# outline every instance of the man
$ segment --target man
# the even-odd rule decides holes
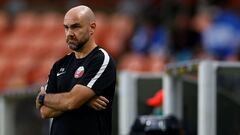
[[[73,52],[59,60],[54,64],[50,72],[46,91],[42,88],[36,99],[36,106],[39,110],[43,118],[53,118],[50,135],[111,135],[111,125],[112,103],[115,89],[116,79],[116,69],[113,61],[106,51],[96,45],[93,35],[96,27],[95,16],[90,8],[82,5],[83,6],[78,6],[71,9],[67,12],[64,18],[64,24],[66,37],[66,41],[69,47]]]

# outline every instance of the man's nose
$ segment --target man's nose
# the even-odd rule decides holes
[[[73,31],[69,29],[68,31],[67,29],[66,35],[69,36],[74,36],[74,35]]]

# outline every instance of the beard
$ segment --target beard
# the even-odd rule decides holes
[[[85,44],[78,44],[68,43],[68,47],[72,50],[77,52],[81,51],[84,45]]]
[[[74,42],[72,42],[67,39],[68,47],[72,50],[78,52],[82,50],[88,40],[87,39],[82,41]]]

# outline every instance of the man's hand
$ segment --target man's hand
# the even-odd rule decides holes
[[[89,106],[94,109],[98,111],[105,109],[106,109],[106,107],[109,102],[109,100],[103,96],[96,96],[92,98],[88,103]]]
[[[45,94],[46,94],[46,92],[45,87],[42,86],[39,93],[38,94],[35,101],[36,105],[36,107],[39,111],[41,115],[41,116],[43,119],[52,118],[56,117],[62,114],[64,112],[56,110],[45,106],[40,104],[38,100],[40,95]]]
[[[43,105],[43,106],[40,107],[40,112],[41,116],[43,119],[52,118],[59,116],[64,112],[60,111],[47,107]]]
[[[46,94],[45,88],[42,86],[39,93],[38,94],[35,101],[36,107],[38,109],[40,109],[42,105],[40,104],[39,103],[38,99],[40,95],[45,94]]]

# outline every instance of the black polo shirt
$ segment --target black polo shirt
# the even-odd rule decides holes
[[[58,61],[54,64],[50,72],[49,77],[47,88],[47,93],[58,93],[70,91],[76,84],[80,84],[88,87],[92,89],[97,95],[101,95],[106,97],[110,102],[105,110],[97,111],[93,109],[85,104],[79,108],[75,110],[65,112],[58,117],[54,118],[52,123],[51,130],[51,135],[111,135],[112,115],[112,103],[114,95],[115,90],[116,78],[116,69],[114,61],[104,49],[97,47],[92,51],[85,57],[81,59],[76,59],[74,53],[69,54]]]

